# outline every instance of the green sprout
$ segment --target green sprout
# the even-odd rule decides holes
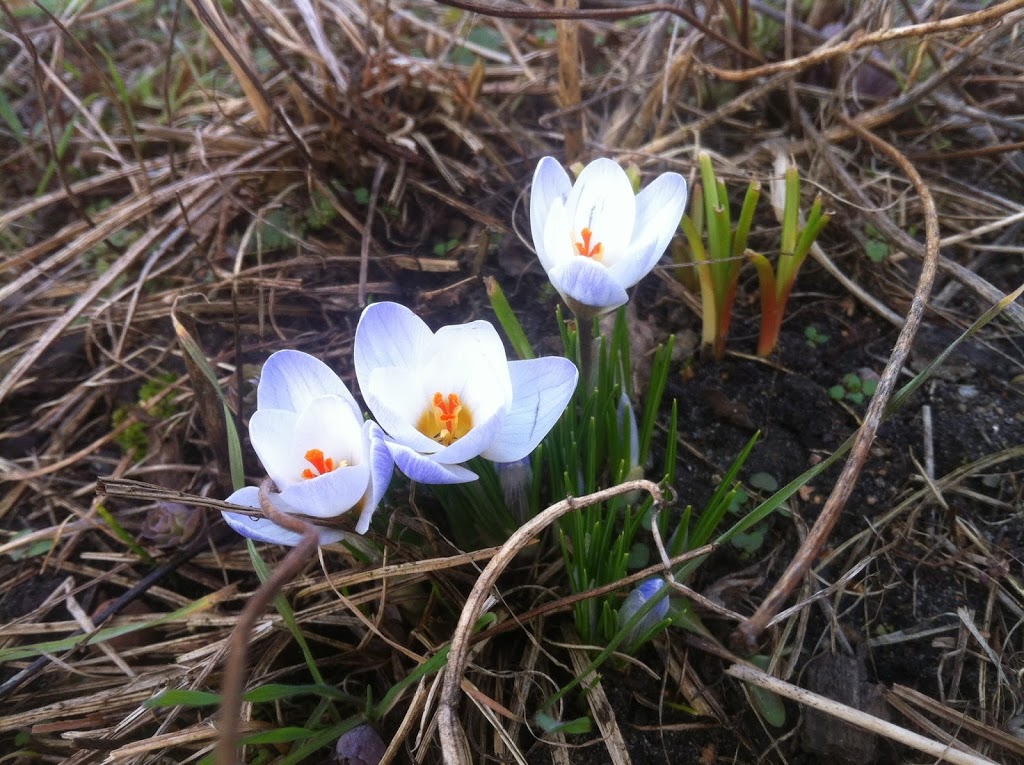
[[[722,357],[731,320],[742,256],[745,250],[755,208],[760,196],[760,183],[755,179],[750,181],[735,227],[731,221],[730,208],[725,183],[716,178],[710,156],[702,151],[698,158],[703,183],[694,186],[690,213],[682,218],[680,225],[689,245],[689,259],[696,269],[701,296],[703,330],[702,342],[705,347],[711,347],[716,358]],[[704,244],[705,228],[707,245]]]
[[[456,248],[459,246],[460,242],[456,237],[445,241],[435,244],[432,250],[433,254],[438,257],[443,257],[451,253]]]
[[[177,380],[176,374],[168,372],[146,382],[140,387],[136,403],[132,405],[121,405],[112,412],[112,425],[115,429],[128,419],[138,407],[142,407],[152,398],[156,396]],[[137,421],[130,425],[114,439],[125,453],[133,452],[141,460],[150,450],[150,443],[147,425],[143,422]],[[150,414],[158,420],[166,420],[178,412],[173,399],[167,396],[151,407]]]
[[[801,227],[799,221],[800,188],[799,175],[795,166],[790,166],[785,172],[785,201],[782,213],[782,239],[777,270],[773,270],[771,263],[765,256],[750,250],[745,252],[757,269],[760,285],[762,318],[757,352],[760,357],[767,357],[776,348],[787,303],[797,275],[813,243],[830,218],[830,214],[823,211],[821,196],[817,196],[807,216],[806,223]]]
[[[828,342],[830,338],[830,336],[819,331],[813,324],[805,328],[804,333],[805,340],[809,346],[814,347],[822,346]]]
[[[870,378],[865,379],[853,373],[848,373],[842,378],[842,382],[829,388],[828,393],[833,400],[840,401],[846,401],[853,404],[861,404],[873,395],[877,388],[877,381]]]

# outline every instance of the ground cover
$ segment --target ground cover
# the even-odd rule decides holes
[[[700,294],[681,232],[663,264],[634,290],[628,311],[636,370],[660,342],[676,337],[665,405],[654,431],[656,459],[668,452],[670,400],[679,406],[676,475],[664,513],[701,512],[748,440],[759,431],[730,518],[766,499],[861,432],[895,349],[909,342],[907,360],[892,372],[907,383],[1022,280],[1024,2],[950,4],[717,3],[631,8],[413,3],[121,3],[40,7],[0,1],[0,518],[0,695],[0,755],[4,761],[181,763],[211,755],[218,701],[237,618],[287,550],[260,544],[256,560],[216,511],[233,486],[222,400],[187,348],[200,349],[239,431],[250,485],[263,475],[246,439],[260,365],[281,346],[318,356],[351,382],[354,329],[365,301],[393,300],[415,308],[431,326],[494,318],[483,278],[501,285],[538,352],[558,353],[557,296],[531,252],[528,187],[537,159],[612,157],[649,180],[669,169],[698,182],[697,151],[708,151],[736,206],[752,176],[769,188],[780,158],[795,161],[804,183],[804,209],[818,192],[833,215],[796,282],[775,353],[758,358],[758,274],[744,264],[724,356],[701,349]],[[566,571],[550,529],[509,562],[498,580],[492,618],[471,643],[456,710],[471,762],[889,762],[932,761],[888,731],[858,734],[828,714],[736,678],[748,659],[778,680],[840,700],[936,743],[964,762],[1023,760],[1024,311],[1018,299],[966,341],[883,424],[850,481],[844,460],[812,478],[763,523],[715,551],[691,582],[704,635],[675,624],[632,656],[620,652],[552,710],[556,720],[590,719],[590,730],[543,725],[535,713],[599,653],[575,634]],[[474,585],[501,545],[460,548],[431,490],[397,481],[366,538],[385,558],[369,564],[358,548],[330,544],[283,585],[283,602],[263,609],[249,636],[240,724],[248,762],[325,762],[351,720],[369,719],[397,761],[440,762],[441,669]],[[849,482],[837,525],[770,625],[744,646],[742,630],[803,546],[831,497]],[[749,246],[777,260],[780,225],[765,202],[756,215]],[[917,301],[924,309],[919,329],[899,339]]]

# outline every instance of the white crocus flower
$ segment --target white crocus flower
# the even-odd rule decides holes
[[[587,165],[573,184],[563,167],[552,156],[540,159],[534,175],[530,203],[531,233],[540,261],[553,285],[577,317],[588,319],[615,309],[628,301],[626,291],[652,270],[667,248],[684,213],[687,198],[686,181],[677,173],[665,173],[635,195],[626,172],[611,159],[599,158]]]
[[[278,492],[270,495],[276,510],[304,516],[318,527],[321,545],[341,540],[345,532],[329,526],[332,519],[352,511],[358,514],[354,527],[357,533],[366,533],[373,513],[388,487],[394,463],[384,442],[384,434],[374,422],[365,422],[354,398],[340,378],[322,361],[299,351],[285,350],[274,353],[263,366],[257,392],[257,410],[250,419],[250,441]],[[267,519],[242,513],[223,512],[226,522],[239,533],[255,540],[290,545],[297,544],[301,537]],[[231,494],[227,502],[259,509],[259,489],[247,486]]]
[[[444,327],[435,333],[407,307],[386,301],[366,307],[357,326],[354,345],[354,363],[360,390],[368,407],[386,433],[394,461],[407,476],[422,483],[445,484],[473,481],[479,476],[460,464],[479,456],[499,463],[520,460],[533,450],[561,416],[575,388],[578,375],[575,365],[563,357],[554,357],[508,362],[501,339],[492,325],[484,320]]]

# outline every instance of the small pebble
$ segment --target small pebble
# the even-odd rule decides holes
[[[957,393],[961,399],[973,399],[980,393],[977,387],[973,385],[960,385],[957,389]]]

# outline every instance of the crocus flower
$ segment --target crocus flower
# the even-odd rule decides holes
[[[360,318],[354,340],[354,363],[359,386],[366,404],[389,437],[387,443],[398,467],[413,480],[434,485],[474,481],[478,476],[460,464],[478,456],[500,463],[520,460],[531,452],[561,416],[576,386],[578,374],[575,365],[565,358],[553,357],[508,362],[502,342],[493,326],[485,320],[443,327],[435,333],[407,307],[385,301],[367,307]]]
[[[534,175],[530,203],[531,233],[540,261],[553,285],[573,312],[580,318],[590,318],[615,309],[628,301],[626,290],[651,271],[668,246],[684,212],[687,196],[685,180],[677,173],[664,173],[636,195],[625,171],[611,159],[599,158],[587,165],[573,184],[563,167],[551,156],[540,159]]]
[[[327,522],[318,528],[322,545],[343,539],[344,531],[329,527],[331,520],[350,512],[358,513],[354,531],[361,534],[368,529],[371,517],[387,488],[394,466],[379,426],[364,421],[359,406],[341,379],[322,361],[299,351],[285,350],[274,353],[263,367],[257,390],[257,410],[250,419],[250,441],[279,493],[270,494],[276,510],[304,516],[312,523]],[[236,512],[223,512],[226,522],[239,533],[255,540],[290,545],[297,544],[301,536],[266,519]],[[227,502],[259,509],[259,489],[246,487],[232,493]]]
[[[643,605],[666,585],[663,579],[657,577],[653,577],[645,580],[632,590],[623,602],[618,611],[618,624],[620,629],[625,627],[632,618]],[[667,615],[670,603],[668,596],[663,598],[647,612],[631,630],[624,641],[624,645],[629,646],[651,629]]]

